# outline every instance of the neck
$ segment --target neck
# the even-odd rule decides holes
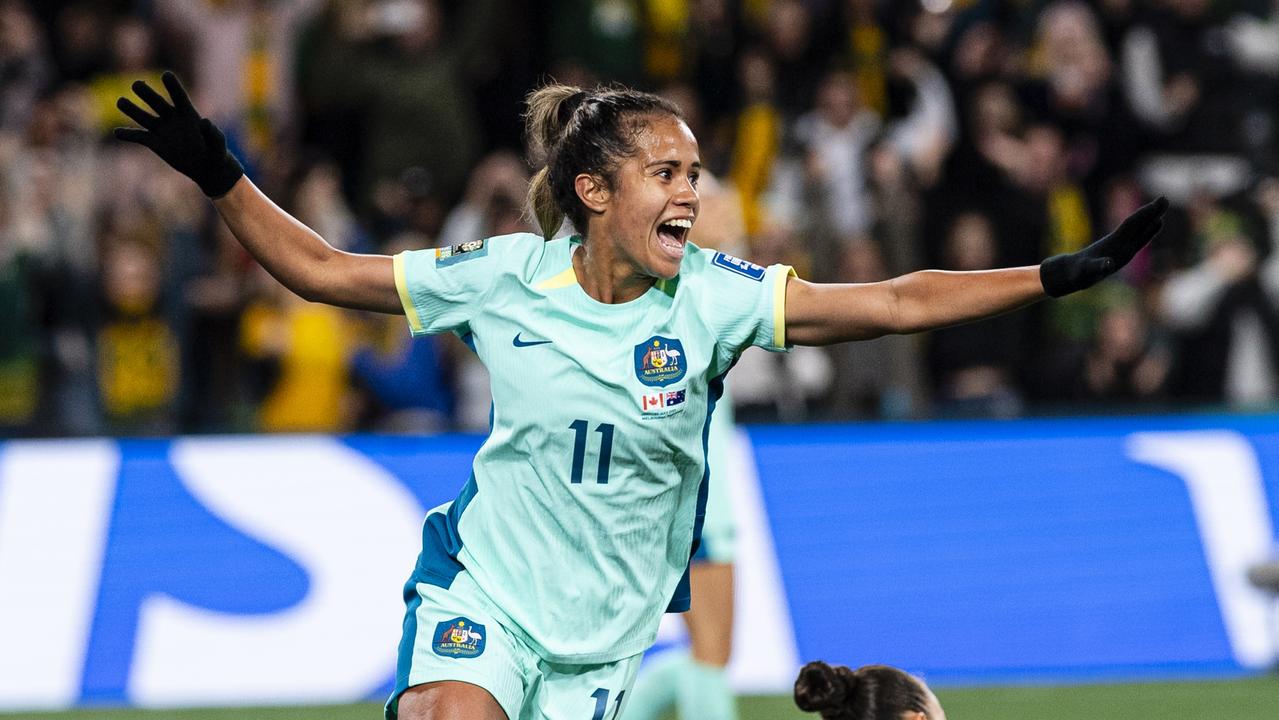
[[[655,284],[656,278],[641,273],[630,263],[616,253],[612,245],[606,242],[589,241],[581,244],[572,255],[573,268],[579,284],[588,295],[602,303],[611,304],[625,303],[640,297]]]

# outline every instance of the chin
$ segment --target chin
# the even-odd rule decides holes
[[[677,258],[670,255],[658,247],[650,255],[647,270],[655,277],[662,279],[672,279],[679,274],[684,257],[683,253]],[[688,247],[684,245],[684,251],[687,252]]]
[[[649,271],[652,276],[660,280],[669,280],[678,276],[680,269],[680,263],[676,263],[670,260],[663,259],[650,266]]]

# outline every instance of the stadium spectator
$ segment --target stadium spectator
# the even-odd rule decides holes
[[[840,345],[826,349],[833,364],[833,378],[825,392],[820,415],[834,419],[904,419],[922,416],[928,394],[924,386],[921,336],[887,336],[868,341]],[[839,279],[844,282],[865,283],[882,281],[901,273],[890,270],[878,240],[866,239],[845,247]]]
[[[367,337],[351,359],[351,375],[357,386],[364,391],[366,404],[361,413],[361,425],[379,432],[396,433],[429,433],[452,429],[454,425],[455,395],[449,378],[458,363],[449,349],[458,344],[441,337],[413,337],[403,332],[402,321],[397,317],[370,313],[360,319]],[[409,232],[393,239],[381,250],[390,254],[427,247],[423,237]],[[492,398],[485,387],[483,415],[485,423]],[[478,431],[483,427],[467,427]]]
[[[1060,0],[1049,5],[1039,17],[1033,61],[1034,72],[1020,90],[1028,110],[1038,123],[1046,123],[1061,133],[1066,174],[1078,185],[1089,208],[1100,208],[1104,186],[1115,175],[1128,171],[1147,143],[1114,77],[1113,64],[1096,16],[1089,6],[1077,0]],[[1102,218],[1095,213],[1090,218],[1094,223]]]
[[[349,376],[350,356],[356,346],[356,332],[343,312],[329,306],[306,302],[286,289],[263,271],[259,271],[257,278],[260,288],[258,296],[245,310],[242,318],[241,345],[244,355],[255,363],[257,387],[261,395],[257,418],[257,429],[268,432],[332,432],[350,430],[357,416]]]
[[[442,246],[457,245],[478,238],[529,231],[530,227],[524,217],[523,202],[529,180],[525,164],[510,151],[498,151],[487,156],[479,162],[469,178],[466,193],[445,218],[437,243]]]
[[[39,322],[42,257],[21,243],[10,205],[10,196],[0,185],[0,306],[8,309],[0,318],[0,431],[7,435],[25,435],[33,430],[40,401],[40,362],[43,351],[44,340]]]
[[[1201,195],[1190,208],[1192,246],[1188,250],[1189,262],[1171,271],[1160,295],[1162,319],[1177,335],[1179,367],[1177,390],[1181,397],[1245,407],[1268,403],[1279,397],[1279,384],[1276,372],[1279,352],[1279,253],[1263,258],[1260,244],[1240,213],[1215,198]]]
[[[881,127],[881,119],[861,103],[853,76],[842,71],[829,74],[821,81],[814,110],[797,120],[795,131],[807,176],[806,181],[813,186],[815,198],[834,234],[841,238],[854,238],[867,232],[871,217],[866,187],[864,152]]]
[[[768,4],[767,22],[764,28],[764,40],[773,63],[776,80],[775,96],[778,108],[787,120],[792,120],[811,108],[816,97],[819,83],[825,74],[828,56],[833,48],[826,34],[834,27],[821,21],[826,18],[815,17],[817,5],[799,0],[775,0]]]
[[[126,16],[115,19],[111,24],[108,62],[102,70],[89,79],[88,83],[95,101],[97,126],[105,133],[117,122],[114,99],[127,90],[133,78],[141,77],[153,82],[158,81],[163,64],[159,58],[154,26],[140,16]]]
[[[163,277],[158,247],[161,243],[160,229],[156,223],[143,221],[133,226],[127,226],[104,239],[103,266],[102,270],[104,307],[96,338],[98,387],[107,432],[119,435],[163,435],[176,433],[179,409],[181,373],[181,354],[178,334],[166,315],[168,299],[163,296]]]
[[[1091,409],[1110,407],[1129,409],[1162,400],[1170,377],[1172,356],[1166,344],[1150,333],[1149,320],[1132,289],[1118,283],[1107,284],[1110,298],[1099,318],[1095,337],[1085,353],[1081,354],[1066,386],[1071,388],[1070,396],[1073,401],[1082,401]]]
[[[927,360],[932,380],[935,409],[938,415],[952,417],[1015,417],[1021,413],[1023,400],[1017,382],[1017,367],[1024,336],[1024,316],[1012,314],[933,331],[928,337]],[[985,214],[972,212],[959,215],[953,220],[947,235],[945,269],[957,271],[978,271],[999,266],[998,244],[992,224]]]
[[[724,141],[714,137],[722,132],[722,125],[731,118],[741,102],[737,77],[738,59],[744,47],[744,32],[741,4],[726,0],[693,0],[691,10],[692,29],[687,40],[693,44],[692,55],[693,68],[688,77],[682,78],[692,84],[705,118],[699,137],[704,137],[708,147],[723,145]],[[709,165],[718,172],[723,172],[725,165],[719,161],[719,151],[706,155]]]
[[[1167,0],[1157,4],[1130,29],[1124,40],[1123,59],[1127,97],[1138,117],[1151,129],[1162,135],[1161,143],[1166,149],[1182,152],[1240,151],[1237,91],[1231,80],[1235,71],[1209,0]]]
[[[775,102],[776,78],[774,65],[766,53],[759,49],[750,49],[743,53],[738,62],[738,80],[743,103],[735,121],[734,140],[729,177],[741,196],[747,233],[752,237],[764,226],[767,217],[763,200],[765,190],[772,180],[772,171],[780,150],[784,130],[781,113]]]
[[[644,78],[644,18],[643,3],[632,0],[564,0],[550,5],[550,40],[557,64],[573,66],[578,69],[567,75],[558,67],[556,74],[560,78],[591,79],[605,78],[625,83],[637,83]]]
[[[498,6],[497,0],[477,0],[463,4],[455,17],[447,17],[437,0],[403,0],[368,3],[363,14],[348,18],[341,34],[311,49],[303,87],[313,105],[361,115],[362,146],[357,207],[364,213],[373,209],[377,194],[391,192],[386,186],[394,183],[410,168],[424,168],[434,194],[448,204],[459,198],[471,166],[481,156],[480,120],[468,85],[489,52],[487,45]]]
[[[31,113],[33,105],[53,79],[49,56],[41,31],[24,0],[4,0],[0,5],[0,77],[3,81],[0,85],[0,132],[22,132],[24,123]]]
[[[169,31],[181,37],[189,52],[199,101],[210,117],[235,138],[245,154],[257,161],[274,149],[281,135],[291,130],[294,118],[293,62],[299,27],[318,9],[323,0],[168,0],[155,4],[156,20]]]

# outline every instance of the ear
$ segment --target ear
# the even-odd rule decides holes
[[[576,194],[581,202],[593,213],[600,214],[604,212],[611,197],[611,192],[601,179],[593,174],[581,173],[576,176],[574,180]]]
[[[900,720],[928,720],[927,714],[919,711],[906,711],[900,716]]]

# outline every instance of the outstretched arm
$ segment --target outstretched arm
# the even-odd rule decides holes
[[[304,299],[346,307],[393,313],[404,313],[394,279],[393,262],[389,256],[351,254],[334,249],[317,234],[277,206],[244,176],[240,164],[227,150],[225,138],[215,124],[199,115],[177,77],[168,72],[161,77],[173,103],[142,81],[134,82],[133,90],[155,114],[148,113],[126,98],[120,98],[116,107],[138,124],[140,128],[116,128],[115,137],[148,147],[172,167],[198,183],[241,244],[277,280]]]
[[[920,271],[882,282],[863,284],[815,284],[792,278],[787,285],[785,303],[786,339],[789,344],[820,345],[879,337],[883,335],[917,332],[977,320],[1007,312],[1047,297],[1057,297],[1090,287],[1122,267],[1159,232],[1168,201],[1161,197],[1131,214],[1116,230],[1076,253],[1055,256],[1036,266],[970,272]]]
[[[912,333],[971,321],[1007,312],[1046,297],[1037,266],[970,272],[924,270],[881,282],[861,284],[818,284],[791,277],[786,288],[786,342],[799,345],[825,345],[854,340],[871,339],[889,334]]]
[[[246,177],[240,179],[226,194],[213,200],[214,206],[235,236],[251,255],[274,277],[292,291],[307,300],[345,307],[395,314],[405,313],[395,283],[392,257],[384,255],[354,254],[335,249],[309,228],[277,206]]]

